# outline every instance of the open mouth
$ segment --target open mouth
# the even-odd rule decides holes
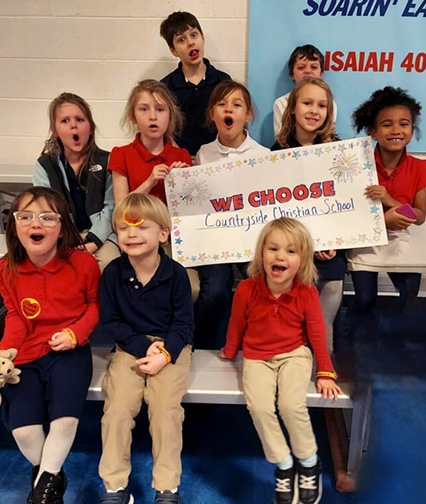
[[[232,126],[234,121],[233,120],[231,117],[226,117],[224,121],[226,126],[230,127],[231,126]]]
[[[79,136],[78,134],[74,134],[73,136],[73,140],[76,142],[79,142]]]
[[[199,52],[200,51],[196,49],[192,49],[194,50],[191,50],[189,54],[191,58],[196,58],[198,56]]]
[[[273,265],[272,270],[272,271],[277,272],[284,272],[287,268],[283,266],[275,265]]]
[[[40,242],[44,237],[43,235],[39,234],[31,234],[30,238],[32,238],[30,239],[36,242]]]
[[[148,127],[151,129],[158,129],[158,125],[154,124],[153,124]]]

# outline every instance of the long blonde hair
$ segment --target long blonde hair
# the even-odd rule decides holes
[[[254,257],[247,270],[250,277],[254,277],[261,273],[264,273],[263,260],[263,253],[266,240],[270,233],[276,229],[281,231],[287,235],[293,243],[301,259],[300,266],[297,275],[298,280],[303,284],[310,285],[316,282],[318,278],[317,270],[314,261],[314,247],[312,238],[308,230],[299,220],[291,218],[281,217],[270,222],[263,227],[257,240]]]
[[[138,132],[134,110],[137,101],[140,93],[145,91],[151,94],[156,102],[157,100],[156,96],[160,97],[165,103],[169,109],[170,114],[168,127],[166,131],[165,135],[170,142],[173,142],[182,130],[183,122],[183,116],[177,104],[176,99],[164,83],[151,79],[146,79],[140,81],[131,91],[128,97],[124,112],[120,124],[129,134],[133,135]]]
[[[290,137],[294,136],[295,132],[296,123],[294,114],[299,93],[302,88],[310,83],[318,86],[326,91],[327,99],[327,116],[322,126],[317,130],[317,134],[320,138],[320,143],[325,143],[335,141],[337,138],[334,132],[333,105],[333,98],[331,90],[327,83],[323,80],[318,78],[307,77],[294,86],[289,96],[287,106],[282,117],[281,128],[276,138],[277,143],[283,148],[288,148],[290,147],[289,143]]]

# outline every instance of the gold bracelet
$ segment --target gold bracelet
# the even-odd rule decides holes
[[[167,364],[169,364],[171,362],[172,358],[170,353],[163,347],[159,346],[160,347],[157,347],[161,353],[162,353],[166,356]]]
[[[62,331],[66,333],[69,337],[71,341],[72,347],[73,350],[78,344],[78,342],[74,332],[69,328],[67,327],[68,328],[63,328]]]
[[[326,377],[331,378],[334,380],[338,379],[337,378],[337,375],[333,372],[321,371],[316,373],[316,378]]]

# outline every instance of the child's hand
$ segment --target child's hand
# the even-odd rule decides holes
[[[171,168],[170,168],[164,164],[160,164],[155,166],[152,171],[151,174],[148,179],[148,182],[151,187],[152,188],[157,185],[158,182],[165,179]]]
[[[365,196],[371,199],[376,200],[378,199],[382,201],[383,205],[387,207],[391,207],[395,204],[395,200],[391,197],[384,186],[378,185],[372,185],[368,187],[364,191]]]
[[[385,223],[387,228],[397,230],[403,230],[408,228],[408,227],[416,222],[416,219],[411,219],[405,216],[400,214],[396,211],[398,207],[393,207],[388,210],[385,214]]]
[[[85,244],[84,247],[90,254],[94,254],[98,249],[98,246],[93,242],[89,242]]]
[[[159,349],[159,347],[164,347],[164,342],[162,341],[154,341],[149,347],[146,353],[147,358],[148,356],[157,355],[161,353]]]
[[[98,246],[94,243],[93,242],[89,242],[82,245],[79,245],[77,248],[81,250],[85,250],[91,254],[93,254],[98,250]]]
[[[182,168],[189,167],[189,165],[187,163],[179,161],[175,161],[170,165],[170,169],[177,168]]]
[[[141,358],[136,360],[136,364],[137,364],[141,372],[150,375],[156,375],[161,369],[167,365],[167,360],[166,356],[162,353],[158,351],[160,353]]]
[[[73,344],[68,333],[63,331],[54,334],[48,343],[53,351],[64,351],[73,349]]]
[[[334,399],[336,402],[338,399],[338,394],[342,394],[342,390],[336,383],[333,379],[318,378],[316,384],[317,392],[321,394],[323,398],[328,399]]]
[[[222,348],[218,353],[218,357],[224,359],[229,359],[225,356],[224,352],[224,348]]]
[[[336,250],[332,250],[334,249],[326,251],[321,251],[315,252],[315,257],[320,260],[323,261],[329,260],[333,259],[336,255]]]

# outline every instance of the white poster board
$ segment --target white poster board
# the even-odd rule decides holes
[[[173,257],[184,266],[194,266],[223,263],[246,262],[252,259],[257,236],[265,223],[282,216],[300,219],[310,231],[314,240],[316,250],[345,249],[386,244],[387,239],[381,202],[367,199],[363,194],[366,186],[378,183],[371,137],[364,137],[349,140],[267,153],[263,152],[253,153],[246,157],[225,160],[193,167],[172,170],[165,182],[168,205],[172,215],[172,232],[171,236]]]

